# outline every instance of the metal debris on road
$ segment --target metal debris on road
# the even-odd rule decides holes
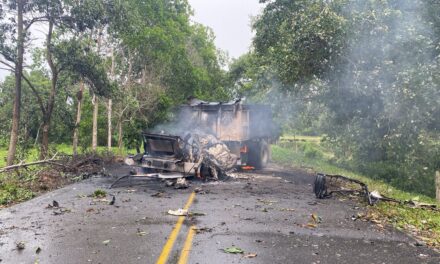
[[[116,200],[114,195],[113,195],[112,199],[109,203],[109,205],[114,205],[115,204],[115,200]]]
[[[367,185],[361,181],[354,179],[349,178],[345,176],[339,175],[332,175],[320,173],[317,173],[315,180],[313,189],[315,196],[319,199],[331,198],[333,194],[347,194],[351,196],[355,195],[359,195],[363,196],[369,205],[374,205],[380,201],[396,203],[401,205],[405,205],[412,208],[421,208],[439,212],[440,210],[437,205],[434,204],[420,203],[414,200],[409,200],[404,201],[384,196],[377,191],[370,192]],[[362,188],[358,189],[350,189],[342,188],[339,186],[335,186],[338,180],[350,183],[358,184]]]
[[[151,195],[151,197],[162,198],[165,194],[165,192],[158,192],[156,193]]]
[[[174,210],[169,210],[167,213],[171,215],[178,216],[187,216],[188,214],[188,210],[179,208],[180,209]]]
[[[205,213],[197,212],[190,212],[189,211],[188,216],[194,217],[201,216],[206,216],[206,214]]]
[[[206,232],[212,232],[213,228],[206,227],[203,227],[199,228],[193,228],[194,231],[198,234]]]
[[[23,241],[19,241],[21,242],[17,242],[16,245],[17,250],[24,250],[25,248],[25,242]]]
[[[138,228],[137,231],[136,235],[137,234],[139,236],[144,236],[148,234],[147,232],[143,231],[142,230]]]
[[[184,178],[181,178],[177,179],[174,185],[174,188],[177,189],[185,189],[189,187],[189,185],[188,181]]]

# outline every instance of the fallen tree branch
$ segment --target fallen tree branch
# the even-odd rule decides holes
[[[23,161],[18,164],[5,167],[4,167],[0,169],[0,173],[20,168],[25,168],[31,166],[39,165],[44,164],[50,164],[67,168],[68,167],[64,165],[55,161],[55,157],[56,158],[58,153],[56,153],[52,158],[28,163],[23,163]]]

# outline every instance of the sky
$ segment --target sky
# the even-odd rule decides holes
[[[259,0],[188,0],[194,11],[193,21],[203,24],[209,27],[213,30],[216,37],[215,42],[217,48],[227,52],[230,58],[237,58],[248,51],[252,40],[253,35],[250,24],[251,24],[251,18],[257,15],[261,12],[263,5],[259,4]],[[2,81],[8,73],[4,70],[0,70],[0,81]]]
[[[213,30],[216,36],[215,42],[216,46],[222,50],[227,52],[231,58],[237,58],[248,51],[252,40],[253,34],[250,26],[251,22],[251,18],[257,15],[261,12],[263,5],[259,4],[259,0],[188,0],[193,9],[195,14],[194,15],[193,20],[209,27]]]

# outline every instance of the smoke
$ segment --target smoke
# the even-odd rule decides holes
[[[325,96],[327,104],[333,116],[329,121],[328,127],[333,128],[327,132],[342,145],[350,146],[351,154],[360,162],[387,162],[387,166],[393,166],[393,169],[384,169],[382,177],[389,181],[396,181],[402,188],[432,193],[432,177],[438,158],[438,145],[431,144],[439,139],[438,123],[440,119],[439,110],[440,102],[438,73],[439,59],[436,38],[432,26],[426,15],[428,1],[419,0],[367,1],[350,1],[344,14],[349,20],[351,30],[347,35],[347,48],[340,67],[328,73],[329,87]]]
[[[264,105],[248,103],[243,99],[239,99],[229,102],[215,102],[198,104],[202,101],[196,100],[191,101],[191,105],[184,105],[175,110],[171,121],[157,126],[149,132],[153,133],[175,135],[185,139],[189,134],[210,135],[216,136],[219,140],[240,142],[251,139],[266,138],[274,138],[278,136],[279,132],[278,126],[274,124],[271,109],[269,105]]]

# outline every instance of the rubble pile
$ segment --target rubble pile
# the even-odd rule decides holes
[[[202,164],[208,168],[209,168],[212,177],[218,179],[219,173],[224,173],[234,168],[238,158],[236,155],[231,152],[228,146],[214,136],[203,132],[196,131],[194,132],[189,132],[184,136],[182,148],[186,157],[187,157],[189,161]]]

